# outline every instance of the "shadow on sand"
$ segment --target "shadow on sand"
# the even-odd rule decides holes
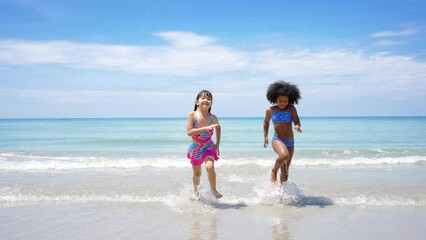
[[[317,206],[323,208],[327,206],[329,206],[334,205],[334,201],[331,199],[326,197],[320,196],[305,196],[303,197],[297,201],[287,204],[287,205],[299,207],[313,206]]]
[[[203,204],[208,205],[214,208],[226,210],[227,209],[239,209],[247,207],[248,205],[244,203],[238,203],[234,204],[226,203],[216,202],[206,201],[200,200]]]

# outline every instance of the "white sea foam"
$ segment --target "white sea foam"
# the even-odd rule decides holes
[[[425,196],[421,197],[410,197],[388,196],[374,196],[358,195],[360,196],[344,197],[338,197],[333,200],[335,204],[339,205],[362,206],[371,206],[392,207],[397,206],[401,207],[420,206],[426,206]]]
[[[357,157],[349,159],[298,159],[292,162],[293,166],[350,166],[369,166],[378,165],[376,166],[385,165],[412,164],[422,163],[426,160],[426,156],[408,156],[406,157],[385,157],[371,158]]]
[[[149,167],[152,168],[190,168],[191,166],[188,159],[184,158],[167,158],[163,157],[151,158],[130,158],[108,157],[82,156],[77,156],[73,157],[67,156],[47,156],[23,153],[15,152],[2,152],[0,155],[0,170],[14,170],[21,171],[44,170],[85,170],[108,169],[136,169]],[[408,156],[404,157],[384,157],[372,158],[356,157],[347,159],[307,158],[295,158],[292,162],[292,167],[349,167],[356,166],[360,167],[365,166],[384,166],[404,164],[424,164],[426,161],[426,156]],[[265,167],[269,168],[274,159],[248,158],[231,158],[233,159],[222,158],[215,164],[219,167]]]
[[[333,205],[366,207],[370,206],[383,207],[422,207],[426,206],[426,196],[421,194],[414,196],[372,195],[342,196],[337,197],[313,196],[306,196],[297,184],[293,183],[288,183],[283,187],[264,183],[266,184],[255,186],[251,195],[239,196],[230,194],[219,200],[215,199],[207,188],[200,189],[201,198],[195,199],[190,186],[188,186],[176,193],[170,193],[160,196],[156,196],[132,194],[84,193],[62,193],[52,194],[35,192],[29,193],[8,187],[0,189],[0,204],[17,205],[59,203],[140,203],[144,204],[149,203],[162,204],[177,212],[195,211],[200,212],[211,211],[215,208],[235,208],[259,205],[267,205],[277,206],[281,205],[294,206],[329,206]],[[205,208],[206,204],[214,208]]]
[[[129,194],[105,193],[55,193],[27,192],[20,189],[8,187],[0,188],[0,204],[5,205],[53,204],[72,203],[126,203],[145,204],[149,203],[156,204],[162,204],[177,212],[195,212],[202,213],[215,211],[214,209],[204,207],[207,205],[215,205],[220,204],[207,187],[200,188],[200,196],[196,198],[192,191],[192,186],[186,185],[176,194],[170,193],[160,196]]]
[[[236,174],[228,176],[228,181],[231,182],[243,183],[245,182],[245,178],[243,176],[235,175]]]
[[[74,170],[107,169],[136,169],[145,167],[162,168],[174,167],[181,168],[190,167],[189,161],[185,159],[143,158],[119,158],[97,157],[74,157],[52,156],[47,156],[33,155],[18,153],[2,153],[0,156],[0,170]]]

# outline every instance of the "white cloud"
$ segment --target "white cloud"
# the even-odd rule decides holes
[[[392,46],[403,45],[407,44],[415,38],[413,37],[415,37],[421,33],[420,30],[422,27],[418,24],[411,25],[407,26],[400,30],[394,30],[382,31],[371,34],[370,37],[376,40],[373,44],[377,46]]]
[[[24,99],[28,99],[49,100],[55,103],[76,103],[99,102],[103,102],[114,101],[124,96],[130,96],[128,92],[110,91],[88,90],[69,90],[47,89],[17,89],[5,88],[0,90],[0,94],[12,96],[17,97]]]
[[[173,45],[179,48],[193,48],[206,46],[216,41],[216,39],[211,37],[198,35],[192,32],[176,31],[171,31],[167,32],[160,32],[153,35],[155,35],[163,38],[167,40],[173,44],[171,45]]]
[[[383,38],[396,37],[400,37],[413,36],[418,34],[418,30],[415,28],[405,28],[407,29],[398,30],[400,31],[395,30],[383,31],[375,33],[370,36],[373,38]]]
[[[281,76],[291,78],[307,78],[305,82],[311,82],[322,81],[325,79],[338,79],[343,83],[347,84],[354,80],[358,81],[373,80],[378,84],[385,82],[389,85],[400,80],[402,76],[413,81],[419,81],[426,78],[426,63],[414,59],[410,57],[378,53],[370,55],[362,52],[356,52],[345,50],[332,50],[312,52],[308,50],[289,52],[278,50],[269,50],[258,53],[255,67],[265,72],[270,72],[277,77]]]
[[[266,84],[274,80],[281,79],[295,81],[306,86],[308,91],[313,88],[329,92],[340,88],[344,85],[346,90],[361,93],[397,91],[403,89],[426,90],[425,82],[426,76],[426,62],[406,56],[382,53],[370,54],[360,51],[354,51],[342,49],[330,49],[319,51],[313,51],[308,49],[294,51],[270,48],[258,51],[250,51],[219,45],[214,37],[204,36],[189,32],[170,31],[155,34],[165,39],[167,44],[155,46],[136,46],[76,43],[67,41],[46,41],[0,40],[0,65],[22,65],[55,64],[76,68],[129,72],[153,75],[183,76],[189,80],[195,79],[209,81],[218,93],[238,92],[242,94],[263,93]],[[176,86],[176,91],[181,91],[183,86]]]
[[[411,24],[402,28],[403,29],[397,30],[390,30],[378,32],[371,34],[370,37],[374,39],[373,45],[378,46],[385,47],[389,47],[408,44],[412,41],[415,40],[415,37],[420,34],[420,30],[422,29],[422,26],[418,24]]]
[[[160,46],[137,46],[90,44],[62,41],[47,41],[43,42],[16,40],[0,40],[0,63],[13,65],[44,64],[61,64],[72,67],[90,69],[113,70],[149,74],[191,76],[216,72],[224,72],[241,70],[246,67],[247,63],[242,53],[230,48],[213,44],[213,39],[186,32],[164,32],[156,35],[163,37],[172,44]]]
[[[0,94],[3,96],[12,96],[24,99],[36,99],[49,100],[53,102],[68,103],[102,102],[125,102],[131,99],[142,99],[148,97],[186,96],[190,96],[193,97],[194,93],[172,92],[159,92],[145,91],[113,90],[105,91],[107,90],[71,90],[49,89],[26,89],[8,88],[0,89]]]
[[[392,40],[385,39],[381,40],[374,42],[374,45],[379,46],[390,46],[403,45],[407,43],[402,41],[398,41]]]

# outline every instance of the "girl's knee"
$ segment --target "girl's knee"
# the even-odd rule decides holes
[[[214,171],[214,165],[213,164],[210,164],[206,165],[206,171],[208,172],[210,172]]]
[[[279,154],[278,158],[280,162],[283,162],[288,160],[289,156],[289,154],[287,153],[281,153],[283,154]]]
[[[214,160],[212,158],[208,158],[205,163],[205,165],[207,172],[214,171]]]
[[[200,177],[202,173],[201,170],[194,170],[193,173],[193,177],[199,178]]]

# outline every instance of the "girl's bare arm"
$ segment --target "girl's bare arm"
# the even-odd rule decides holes
[[[214,122],[215,123],[211,126],[215,125],[214,126],[216,130],[216,143],[215,143],[217,147],[219,147],[221,139],[221,126],[220,126],[218,118],[214,115],[212,115]]]
[[[272,112],[271,108],[268,108],[266,111],[265,117],[263,125],[264,135],[264,147],[266,148],[268,146],[269,142],[268,137],[269,125],[272,114]]]
[[[293,105],[292,112],[292,116],[294,125],[294,129],[300,133],[302,132],[300,120],[297,112],[297,110]]]

